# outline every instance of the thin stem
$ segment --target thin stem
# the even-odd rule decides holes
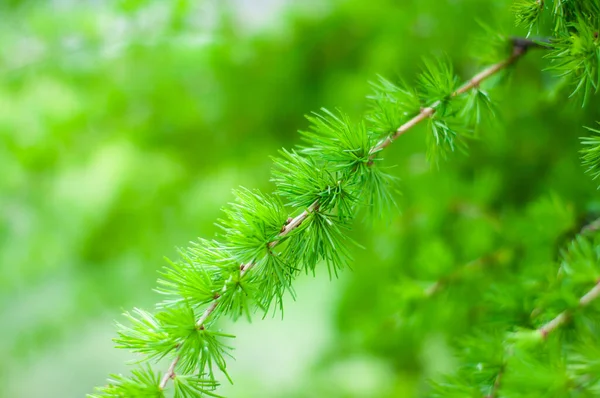
[[[502,383],[502,378],[504,374],[504,366],[502,366],[502,367],[496,376],[492,390],[485,398],[496,398]]]
[[[509,248],[502,248],[473,260],[450,273],[440,278],[425,290],[425,297],[432,297],[451,283],[455,281],[459,281],[464,275],[476,270],[482,270],[498,264],[504,264],[507,258],[511,257],[513,249]]]
[[[572,314],[572,310],[565,310],[559,314],[553,319],[536,330],[541,334],[542,338],[546,339],[548,335],[569,321]],[[589,304],[600,296],[600,281],[599,279],[592,289],[588,291],[585,295],[580,298],[578,307],[583,308],[589,305]],[[503,366],[497,376],[491,393],[484,398],[495,398],[500,385],[501,379],[504,372],[505,361]]]
[[[572,314],[572,310],[565,310],[556,316],[556,317],[539,328],[538,330],[541,334],[544,339],[552,332],[567,322],[568,322]],[[579,307],[584,308],[600,296],[600,281],[598,281],[594,287],[583,296],[579,299]]]
[[[600,218],[598,218],[588,224],[587,224],[581,229],[580,234],[587,234],[597,232],[600,228]]]
[[[565,310],[559,314],[553,319],[537,329],[544,339],[551,333],[569,321],[572,314],[572,310]],[[598,281],[590,291],[580,298],[579,303],[579,307],[584,308],[600,296],[600,281]],[[501,378],[504,372],[504,366],[497,375],[491,394],[488,395],[484,398],[495,398],[500,385]]]
[[[207,307],[203,314],[198,320],[196,323],[196,328],[200,330],[204,329],[204,324],[208,318],[212,313],[214,311],[218,304],[218,298],[211,303],[209,307]]]
[[[544,338],[546,338],[548,334],[568,321],[570,317],[570,313],[569,310],[565,310],[550,321],[538,329]],[[600,295],[600,281],[598,281],[596,285],[585,295],[580,299],[579,304],[581,308],[586,306]],[[598,218],[581,228],[579,234],[583,235],[595,232],[600,228],[600,218]],[[535,313],[539,312],[538,308],[534,312]]]
[[[316,200],[309,208],[286,224],[279,236],[278,240],[269,243],[269,248],[275,247],[280,241],[284,237],[301,224],[308,216],[312,212],[318,210],[319,204]],[[215,299],[210,304],[196,323],[196,328],[200,330],[204,329],[204,324],[217,307],[219,302],[218,299],[227,289],[227,285],[225,285],[220,294],[216,295]],[[168,370],[161,380],[160,386],[161,390],[165,388],[169,380],[175,376],[175,367],[180,359],[180,355],[177,355],[170,365]],[[240,277],[243,277],[255,264],[253,261],[240,266]]]
[[[282,238],[289,234],[291,231],[295,229],[302,224],[309,214],[319,209],[319,202],[315,200],[309,207],[309,208],[286,224],[283,229],[278,238]],[[279,239],[270,243],[269,244],[269,248],[274,248],[280,241]]]
[[[490,66],[476,75],[456,90],[450,97],[455,97],[463,94],[474,88],[478,87],[483,81],[492,76],[505,69],[511,65],[526,53],[529,48],[536,47],[540,45],[528,39],[518,38],[512,38],[513,48],[512,54],[506,59]],[[418,114],[398,128],[394,134],[382,140],[374,147],[370,151],[370,165],[377,153],[391,144],[395,140],[403,134],[424,120],[432,116],[436,112],[437,108],[441,103],[441,101],[437,101],[429,106],[422,109]]]
[[[524,55],[529,47],[533,47],[534,42],[527,39],[521,39],[518,41],[513,39],[513,52],[510,57],[503,61],[493,65],[484,70],[475,76],[457,90],[452,96],[457,96],[462,94],[479,85],[482,81],[504,69],[513,63],[519,58]],[[436,107],[440,105],[440,101],[433,103],[430,107],[425,108],[416,116],[398,128],[395,134],[381,141],[369,151],[370,155],[369,165],[372,165],[374,159],[377,153],[387,147],[398,137],[422,121],[431,116],[436,112]],[[319,202],[315,201],[308,208],[285,225],[278,237],[278,239],[269,243],[269,248],[273,248],[280,243],[281,239],[300,226],[308,217],[310,213],[318,210],[319,206]],[[206,321],[215,310],[220,302],[218,300],[221,295],[217,295],[195,324],[198,329],[203,329]],[[171,363],[167,372],[162,379],[159,388],[164,389],[169,380],[175,376],[175,368],[180,358],[178,354]],[[249,262],[240,266],[240,277],[244,276],[248,271],[254,267],[255,263]],[[227,289],[224,285],[223,292]]]
[[[174,371],[176,366],[180,359],[180,356],[176,356],[175,358],[170,365],[168,370],[163,377],[160,382],[159,387],[160,389],[164,389],[166,386],[169,380],[175,377],[175,373]]]

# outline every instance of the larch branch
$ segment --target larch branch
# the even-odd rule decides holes
[[[512,54],[506,59],[490,66],[476,75],[450,95],[454,97],[461,95],[480,85],[485,80],[510,66],[521,57],[526,54],[527,50],[530,48],[539,46],[539,44],[531,40],[522,38],[512,38],[513,48]],[[403,134],[424,120],[432,116],[436,113],[437,108],[441,103],[441,101],[437,101],[429,106],[422,109],[418,114],[398,128],[394,134],[382,140],[374,147],[370,150],[371,158],[371,164],[377,153],[391,144],[395,140]]]
[[[526,53],[528,48],[535,46],[535,42],[525,39],[513,39],[513,52],[507,59],[491,66],[476,75],[452,94],[453,97],[460,95],[478,86],[484,80],[496,74],[509,66]],[[423,109],[414,117],[399,127],[393,135],[381,141],[377,144],[369,151],[370,155],[369,165],[372,165],[374,159],[376,154],[388,146],[401,135],[432,115],[436,112],[436,107],[440,105],[439,101]],[[311,206],[293,219],[283,227],[278,239],[268,244],[271,249],[281,242],[279,241],[300,226],[308,217],[311,212],[319,210],[319,201],[315,201]],[[195,324],[198,329],[203,329],[205,323],[218,306],[220,295],[217,295]],[[169,380],[175,377],[175,368],[180,359],[178,354],[173,360],[164,376],[161,380],[160,386],[161,390],[165,388]],[[240,276],[244,276],[256,263],[250,262],[240,266]]]
[[[559,314],[554,318],[539,328],[538,330],[545,339],[551,332],[552,332],[564,324],[569,321],[572,311],[566,310]],[[583,296],[579,299],[579,307],[582,308],[588,306],[589,304],[600,296],[600,281],[598,281],[594,287]]]
[[[175,368],[180,359],[180,356],[176,356],[174,360],[171,363],[168,370],[163,377],[159,385],[160,388],[163,389],[165,388],[169,380],[175,377]]]
[[[280,239],[284,237],[299,226],[308,216],[312,211],[316,211],[319,205],[318,202],[314,202],[309,208],[294,218],[288,223],[284,227],[277,240],[269,243],[269,248],[275,247],[280,241]],[[196,329],[201,330],[205,328],[204,324],[217,307],[219,302],[218,300],[228,287],[224,286],[221,294],[217,294],[215,298],[200,317],[196,323]],[[175,376],[175,368],[180,358],[178,354],[172,362],[169,368],[161,380],[160,386],[161,390],[165,388],[169,380]],[[240,277],[243,277],[256,263],[250,262],[240,266]]]
[[[496,398],[501,387],[502,382],[502,378],[504,374],[504,366],[502,366],[502,367],[496,376],[495,381],[494,379],[494,384],[490,393],[484,398]]]

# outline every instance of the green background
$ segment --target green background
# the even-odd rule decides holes
[[[7,397],[78,397],[103,384],[109,372],[126,372],[130,354],[113,349],[114,321],[122,311],[135,306],[150,309],[159,298],[152,290],[165,257],[176,257],[176,249],[199,236],[212,237],[221,207],[232,199],[231,190],[241,185],[270,192],[271,158],[281,148],[299,144],[297,131],[308,127],[303,116],[322,107],[343,109],[356,119],[365,111],[369,85],[378,75],[412,82],[425,57],[449,56],[459,77],[466,80],[480,69],[477,56],[484,53],[488,36],[481,23],[515,35],[527,33],[514,28],[509,1],[450,0],[380,1],[128,1],[9,1],[0,6],[0,381]],[[578,161],[579,137],[600,118],[597,98],[584,108],[567,94],[551,73],[540,71],[549,65],[541,52],[531,52],[493,92],[499,112],[492,121],[480,126],[482,139],[470,144],[470,156],[454,156],[435,170],[425,162],[425,127],[418,127],[386,150],[386,162],[400,179],[399,211],[374,222],[359,219],[351,236],[366,248],[353,250],[353,270],[330,282],[325,269],[313,277],[299,277],[297,302],[287,299],[285,317],[221,325],[235,336],[236,360],[229,363],[235,386],[226,385],[219,391],[232,397],[376,397],[424,395],[427,378],[454,369],[449,343],[468,329],[471,314],[457,312],[441,298],[403,308],[415,285],[432,283],[482,255],[505,250],[508,257],[522,255],[505,247],[528,238],[548,252],[532,254],[531,263],[554,256],[567,236],[600,210],[595,184],[585,174]],[[469,301],[484,287],[467,285],[454,293]]]

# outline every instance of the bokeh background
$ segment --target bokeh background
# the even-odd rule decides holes
[[[104,383],[109,372],[126,372],[131,355],[113,348],[114,320],[133,306],[151,309],[158,298],[153,288],[164,257],[176,257],[176,249],[199,236],[212,237],[221,207],[233,198],[230,190],[241,185],[270,192],[271,156],[300,142],[296,131],[308,127],[303,115],[322,107],[342,109],[357,119],[365,111],[369,85],[379,75],[412,81],[426,57],[449,56],[463,80],[479,70],[478,53],[490,35],[481,24],[516,35],[509,1],[451,0],[314,0],[34,1],[8,0],[0,4],[0,383],[6,397],[80,397]],[[230,397],[398,397],[424,394],[428,378],[453,369],[450,341],[469,327],[469,314],[453,313],[441,299],[424,304],[430,317],[403,317],[398,302],[409,289],[404,281],[431,282],[470,261],[495,250],[529,226],[522,214],[535,218],[563,217],[566,231],[599,208],[595,186],[578,163],[578,137],[599,118],[597,99],[585,108],[566,97],[540,53],[530,53],[495,91],[499,112],[494,121],[481,127],[482,139],[472,144],[469,157],[455,156],[435,171],[425,161],[424,127],[419,127],[386,150],[386,161],[400,179],[399,211],[376,221],[358,221],[352,237],[365,247],[353,249],[354,265],[337,280],[329,280],[326,272],[298,279],[298,301],[287,300],[284,319],[256,319],[251,323],[223,324],[223,329],[235,334],[236,359],[229,364],[235,384],[219,390]]]

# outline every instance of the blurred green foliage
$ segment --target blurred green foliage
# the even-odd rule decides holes
[[[9,1],[0,6],[0,257],[0,379],[10,397],[79,396],[104,383],[106,373],[124,371],[123,354],[112,348],[113,323],[123,309],[155,303],[154,283],[164,256],[175,257],[175,249],[198,236],[211,237],[220,208],[233,198],[231,190],[241,185],[269,190],[270,157],[280,149],[300,142],[296,131],[307,128],[303,115],[324,106],[360,115],[366,106],[364,99],[378,75],[411,81],[425,57],[449,56],[458,74],[466,79],[480,68],[476,61],[489,34],[478,22],[522,36],[528,32],[514,27],[509,1],[330,1],[326,2],[108,1]],[[516,262],[532,266],[532,284],[552,266],[564,244],[600,207],[593,182],[585,176],[578,159],[579,138],[600,116],[597,97],[583,110],[551,74],[539,72],[547,65],[540,54],[530,53],[494,93],[499,111],[496,121],[481,128],[481,140],[470,144],[470,156],[453,156],[432,171],[425,160],[425,127],[418,127],[385,151],[386,162],[401,179],[400,212],[388,219],[357,225],[351,236],[366,248],[353,250],[353,271],[345,271],[340,280],[329,282],[323,269],[315,280],[302,280],[297,299],[284,319],[236,325],[237,363],[230,373],[237,385],[223,389],[233,396],[343,397],[412,396],[423,390],[427,378],[454,369],[448,342],[465,333],[476,319],[472,313],[458,311],[447,297],[476,299],[509,293],[488,291],[485,283],[511,273]],[[423,286],[435,293],[423,301]],[[473,264],[471,273],[462,271],[465,264]],[[437,289],[440,282],[454,288]]]

